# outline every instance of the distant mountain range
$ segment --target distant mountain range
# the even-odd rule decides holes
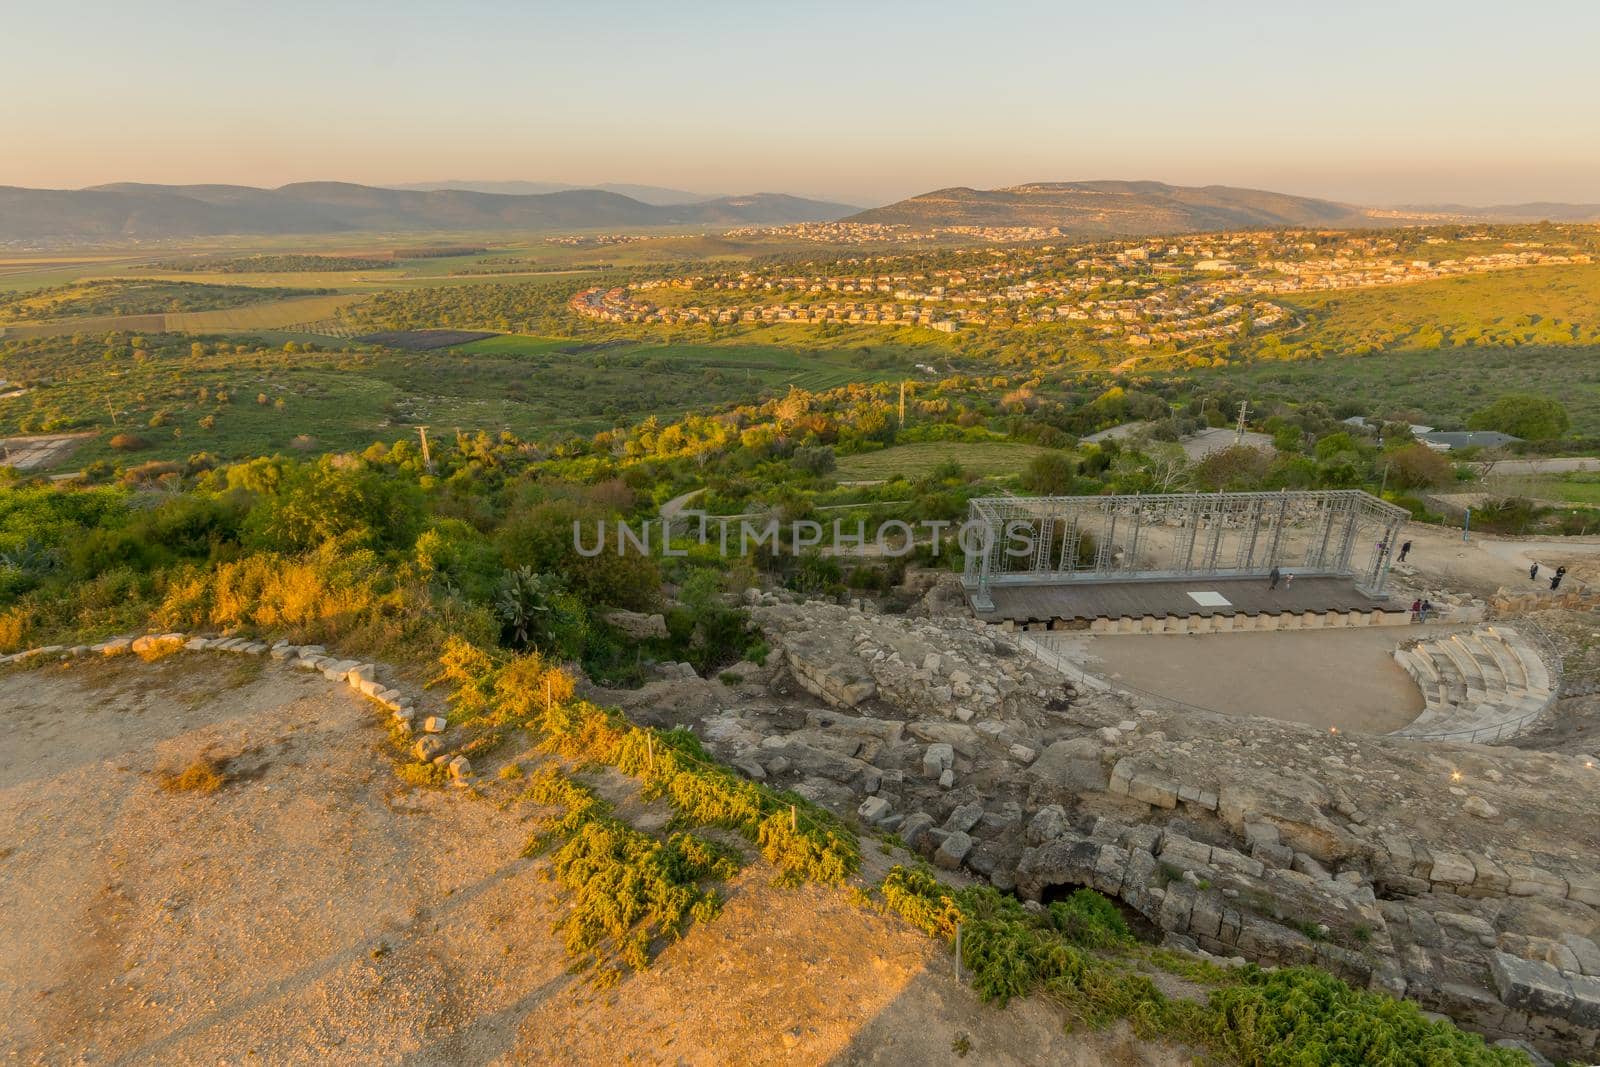
[[[835,220],[857,209],[850,206],[770,193],[723,197],[690,204],[657,205],[603,190],[574,190],[512,195],[461,190],[400,190],[333,182],[306,182],[270,189],[225,185],[173,186],[121,183],[76,190],[42,190],[0,186],[0,241],[155,239],[237,234],[264,235],[356,232],[542,230],[706,224],[720,226]]]
[[[1030,184],[988,191],[959,187],[934,191],[851,216],[849,221],[930,225],[1059,227],[1080,236],[1125,236],[1256,227],[1372,225],[1364,210],[1335,202],[1264,191],[1217,186],[1193,188],[1148,181],[1092,181]]]
[[[170,239],[207,236],[401,232],[564,231],[680,225],[741,226],[841,220],[916,226],[1058,227],[1075,237],[1092,238],[1272,227],[1368,227],[1440,222],[1600,221],[1600,205],[1535,203],[1477,208],[1452,204],[1375,209],[1267,191],[1218,186],[1184,187],[1149,181],[1042,182],[987,191],[961,187],[938,190],[863,212],[847,205],[773,193],[712,197],[661,187],[626,185],[584,189],[555,187],[555,183],[450,181],[423,188],[384,188],[333,182],[298,183],[272,189],[225,185],[172,186],[122,183],[77,190],[43,190],[0,186],[0,242],[38,243]]]
[[[1266,227],[1371,227],[1437,222],[1536,222],[1541,220],[1575,222],[1600,221],[1600,205],[1537,203],[1476,207],[1457,205],[1415,205],[1378,209],[1267,191],[1220,186],[1184,187],[1149,181],[1092,181],[1059,183],[1036,183],[988,191],[961,187],[935,191],[856,214],[849,221],[908,224],[918,226],[1022,226],[1059,227],[1077,236],[1123,236]]]
[[[592,189],[619,194],[654,206],[665,206],[701,203],[725,198],[727,194],[713,193],[699,193],[673,188],[623,183],[597,183],[583,184],[519,180],[497,181],[444,180],[439,182],[398,184],[388,188],[420,191],[443,190],[468,191],[512,195],[533,195],[582,189]]]

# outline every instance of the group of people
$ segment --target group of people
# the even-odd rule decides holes
[[[1413,601],[1411,608],[1411,622],[1416,623],[1425,623],[1430,615],[1435,609],[1429,600],[1420,598]]]
[[[1549,579],[1549,586],[1552,591],[1558,590],[1567,570],[1564,565],[1559,565]],[[1529,569],[1529,580],[1538,580],[1540,566],[1539,562],[1533,562]]]

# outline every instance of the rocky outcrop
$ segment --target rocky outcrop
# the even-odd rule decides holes
[[[1077,686],[1028,653],[1022,639],[975,628],[969,620],[888,616],[831,604],[778,603],[753,610],[783,660],[762,687],[740,685],[730,702],[720,684],[706,681],[700,735],[717,754],[783,788],[793,788],[879,832],[892,832],[927,860],[1041,901],[1077,886],[1089,886],[1125,902],[1176,943],[1267,964],[1312,963],[1448,1015],[1492,1038],[1531,1042],[1550,1053],[1585,1059],[1598,1033],[1581,1008],[1600,933],[1600,772],[1594,760],[1526,750],[1324,732],[1287,722],[1141,707],[1114,693]],[[1495,953],[1540,966],[1525,973],[1502,960],[1501,970],[1573,992],[1553,1008],[1528,993],[1503,993],[1492,974]]]

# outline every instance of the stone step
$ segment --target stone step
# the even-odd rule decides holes
[[[1424,698],[1425,711],[1396,734],[1404,736],[1437,737],[1491,743],[1502,741],[1524,728],[1553,701],[1549,671],[1538,651],[1511,628],[1483,626],[1474,630],[1421,642],[1411,650],[1396,650],[1395,661],[1415,679]]]
[[[1527,672],[1522,660],[1504,640],[1497,636],[1484,636],[1480,641],[1494,657],[1505,677],[1508,690],[1521,690],[1527,687]]]
[[[1453,636],[1452,641],[1470,657],[1474,660],[1482,678],[1482,688],[1491,693],[1505,692],[1510,686],[1502,665],[1485,643],[1470,633]]]

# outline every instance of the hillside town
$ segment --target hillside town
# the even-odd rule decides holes
[[[1373,288],[1512,269],[1593,262],[1593,254],[1579,247],[1506,240],[1477,251],[1490,237],[1472,234],[1456,237],[1295,230],[1230,233],[1060,246],[1049,242],[997,249],[989,235],[984,246],[744,268],[729,272],[679,275],[587,289],[573,296],[569,305],[578,315],[598,321],[655,325],[804,323],[919,327],[941,332],[1053,324],[1075,325],[1091,336],[1122,341],[1135,347],[1213,340],[1295,324],[1295,313],[1267,297],[1318,290]],[[843,239],[844,228],[861,229],[857,224],[827,223],[783,228]]]

